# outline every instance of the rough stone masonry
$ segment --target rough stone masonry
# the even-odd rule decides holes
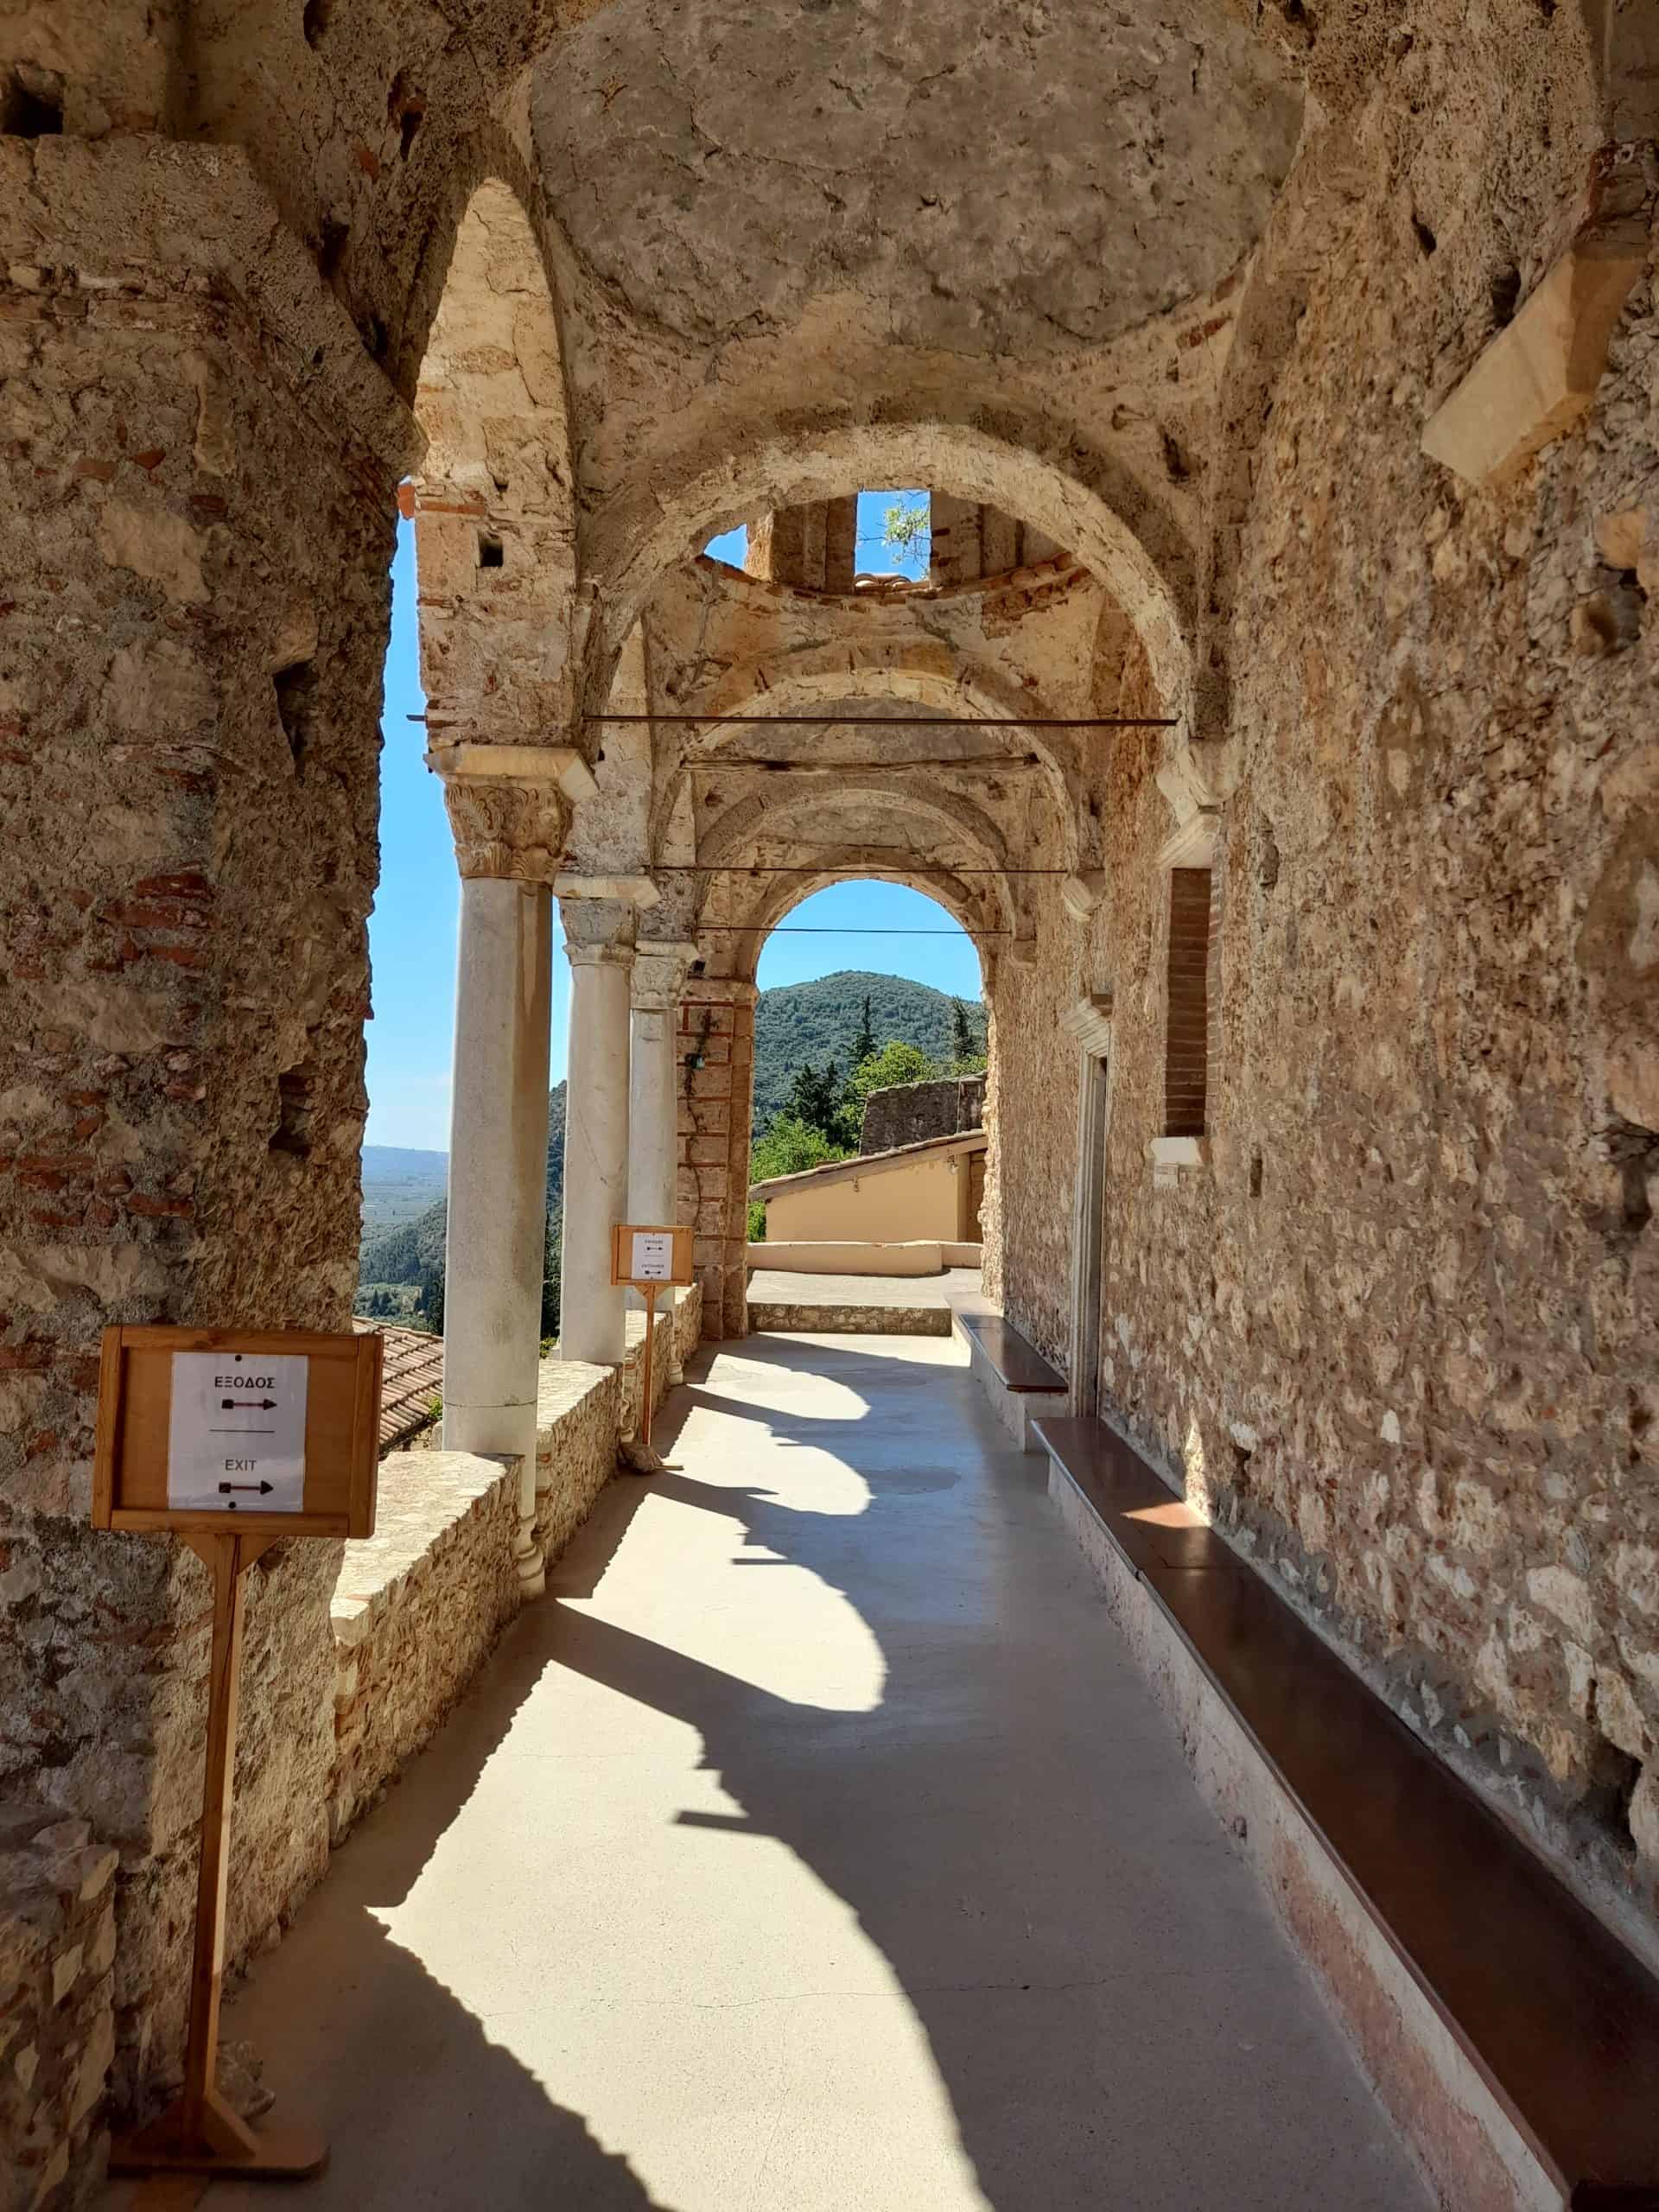
[[[64,0],[10,10],[0,32],[0,1787],[120,1852],[111,2001],[119,2103],[143,2106],[177,2048],[202,1716],[206,1587],[194,1560],[86,1527],[98,1331],[110,1319],[343,1325],[354,1279],[368,912],[378,875],[378,707],[398,486],[418,522],[429,718],[469,872],[635,908],[618,961],[655,944],[683,963],[676,1058],[682,1216],[694,1229],[706,1333],[744,1329],[751,1002],[765,935],[819,884],[874,875],[926,890],[975,937],[990,1013],[986,1287],[1051,1359],[1101,1346],[1073,1390],[1133,1432],[1296,1606],[1640,1950],[1659,1956],[1659,1228],[1658,340],[1654,292],[1659,33],[1637,0],[963,3],[477,0],[465,27],[401,0],[244,10]],[[238,1794],[244,1944],[277,1925],[325,1862],[334,1687],[329,1548],[292,1546],[257,1573]],[[931,494],[938,557],[919,584],[847,573],[846,500],[883,486]],[[1094,1151],[1079,1149],[1079,1087],[1104,1062],[1110,1105]],[[702,552],[738,524],[755,533],[751,574]]]

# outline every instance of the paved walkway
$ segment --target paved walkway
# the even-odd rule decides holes
[[[700,1361],[664,1426],[682,1471],[613,1486],[561,1567],[550,1600],[523,1616],[439,1739],[339,1854],[327,1880],[228,2013],[226,2033],[255,2041],[286,2113],[322,2124],[334,2145],[329,2172],[294,2197],[314,2209],[553,2207],[567,2212],[1423,2212],[1428,2201],[1241,1861],[1215,1825],[1046,1498],[1037,1462],[1011,1452],[949,1339],[755,1339]],[[207,2204],[271,2211],[270,2191],[213,2188]]]

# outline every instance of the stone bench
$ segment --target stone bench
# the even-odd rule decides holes
[[[968,1349],[971,1370],[986,1391],[998,1415],[1022,1452],[1040,1451],[1032,1434],[1032,1423],[1040,1417],[1065,1415],[1070,1403],[1065,1378],[1043,1357],[1023,1334],[1001,1314],[965,1302],[952,1305],[954,1322]]]
[[[1171,1490],[1129,1442],[1099,1422],[1055,1417],[1036,1425],[1051,1459],[1050,1491],[1100,1574],[1114,1613],[1173,1717],[1205,1794],[1249,1848],[1297,1944],[1324,1983],[1393,2113],[1452,2203],[1573,2207],[1575,2212],[1654,2212],[1659,2206],[1659,1982],[1236,1553]]]

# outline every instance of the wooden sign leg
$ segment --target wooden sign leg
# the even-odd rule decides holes
[[[656,1286],[653,1281],[644,1285],[647,1324],[644,1351],[643,1378],[642,1440],[646,1453],[652,1452],[652,1367],[654,1349]]]
[[[214,1535],[186,1537],[214,1576],[214,1604],[207,1745],[188,2031],[182,2093],[155,2122],[111,2145],[111,2171],[119,2174],[183,2171],[296,2177],[316,2172],[327,2159],[327,2144],[308,2130],[252,2130],[219,2094],[216,2075],[232,1806],[232,1789],[247,1570],[274,1539]]]

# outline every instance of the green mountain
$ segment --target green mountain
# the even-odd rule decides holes
[[[877,1047],[896,1039],[915,1045],[936,1060],[949,1060],[956,1052],[953,998],[929,986],[897,976],[865,971],[843,971],[810,982],[762,992],[755,1007],[753,1132],[762,1133],[787,1097],[797,1070],[808,1062],[820,1068],[833,1058],[842,1077],[850,1073],[866,997],[869,997],[871,1025]],[[966,1001],[976,1041],[982,1045],[986,1027],[983,1006]]]
[[[809,1062],[821,1068],[832,1058],[844,1077],[850,1071],[867,995],[870,1002],[870,1024],[878,1047],[895,1039],[915,1045],[935,1059],[948,1060],[957,1051],[953,998],[926,985],[896,976],[865,971],[843,971],[821,979],[760,993],[756,1003],[753,1129],[763,1132],[787,1097],[797,1070]],[[442,1263],[447,1203],[441,1196],[412,1217],[371,1231],[367,1157],[365,1147],[365,1233],[360,1254],[359,1281],[365,1284],[417,1284]],[[550,1093],[547,1192],[556,1225],[563,1201],[567,1087],[562,1081]],[[976,1039],[983,1043],[983,1006],[970,1002],[968,1008]],[[442,1154],[417,1154],[405,1159],[444,1163]]]
[[[359,1280],[361,1283],[417,1283],[442,1264],[447,1220],[447,1198],[440,1197],[413,1218],[378,1234],[365,1236],[360,1249]],[[567,1084],[561,1081],[550,1094],[547,1169],[548,1205],[557,1221],[563,1201]]]

